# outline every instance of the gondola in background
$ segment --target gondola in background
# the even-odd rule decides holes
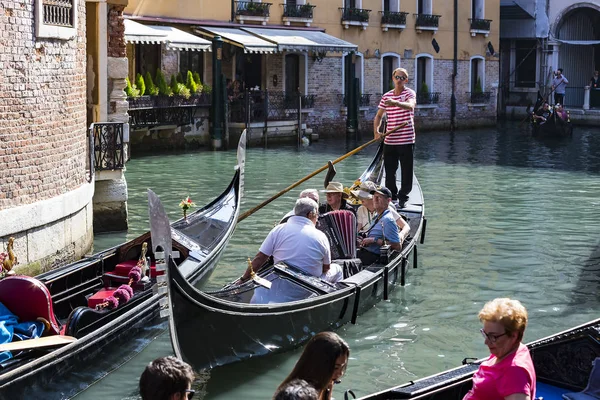
[[[570,118],[570,114],[567,113],[567,118],[565,119],[561,118],[553,107],[551,107],[551,113],[549,118],[545,122],[541,123],[533,117],[543,105],[546,101],[541,95],[539,91],[538,92],[536,102],[533,107],[533,111],[530,112],[528,107],[527,112],[531,115],[530,122],[533,136],[540,138],[558,138],[571,137],[573,132],[573,127]]]

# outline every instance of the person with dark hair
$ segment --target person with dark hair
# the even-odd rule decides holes
[[[346,369],[350,352],[349,347],[346,342],[335,333],[331,332],[321,332],[311,338],[305,347],[303,352],[290,375],[286,378],[278,388],[276,392],[277,394],[292,381],[298,379],[303,379],[311,385],[318,391],[318,400],[330,400],[334,383],[339,383]]]
[[[554,104],[564,104],[564,100],[566,85],[569,83],[567,79],[563,74],[563,69],[559,67],[555,73],[555,76],[552,82],[552,91],[554,91]]]
[[[166,356],[152,361],[144,370],[140,378],[139,385],[140,393],[142,400],[185,400],[192,399],[195,391],[190,388],[194,380],[194,372],[191,366],[183,361],[173,356]]]
[[[543,124],[550,118],[551,114],[551,110],[550,110],[548,102],[544,102],[542,106],[532,115],[534,122],[538,123],[539,125]]]
[[[274,400],[319,400],[319,395],[318,391],[307,382],[302,379],[294,379],[286,384],[279,388],[274,397]]]

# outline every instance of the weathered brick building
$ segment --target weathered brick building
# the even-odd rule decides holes
[[[80,256],[90,248],[92,243],[92,198],[94,191],[87,164],[86,111],[86,24],[85,3],[76,1],[47,4],[44,0],[5,0],[0,3],[0,139],[0,242],[4,245],[10,236],[15,237],[15,250],[20,264],[45,269],[61,261]]]

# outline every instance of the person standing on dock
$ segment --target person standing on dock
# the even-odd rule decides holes
[[[404,208],[413,183],[414,143],[415,143],[414,110],[416,103],[416,96],[415,91],[405,86],[408,82],[408,71],[403,68],[398,68],[393,71],[392,76],[395,88],[383,95],[379,104],[377,113],[374,119],[374,136],[377,140],[381,135],[379,131],[379,126],[384,115],[387,115],[387,132],[392,132],[385,137],[384,146],[384,164],[386,175],[385,185],[392,193],[392,201],[398,201],[399,207]],[[399,163],[401,168],[401,187],[399,192],[396,183],[396,174]],[[405,126],[399,127],[406,122]]]
[[[564,104],[564,99],[566,86],[569,82],[563,74],[563,70],[564,69],[560,68],[555,72],[555,76],[552,82],[552,89],[554,92],[554,104]]]

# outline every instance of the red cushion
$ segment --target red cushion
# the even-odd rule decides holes
[[[112,294],[118,289],[114,287],[110,287],[108,288],[103,288],[101,289],[93,295],[88,298],[88,307],[93,308],[94,308],[99,304],[103,303],[107,297],[114,295]]]
[[[43,334],[59,334],[60,330],[59,325],[55,318],[51,296],[50,292],[44,284],[35,278],[21,275],[10,276],[0,280],[0,301],[14,314],[19,318],[20,322],[36,321],[39,316],[50,322],[50,331]]]
[[[137,265],[138,260],[128,260],[117,264],[113,273],[116,275],[127,277],[130,271],[133,267]],[[151,260],[150,271],[150,278],[154,278],[158,275],[163,275],[164,271],[157,272],[155,262]]]

